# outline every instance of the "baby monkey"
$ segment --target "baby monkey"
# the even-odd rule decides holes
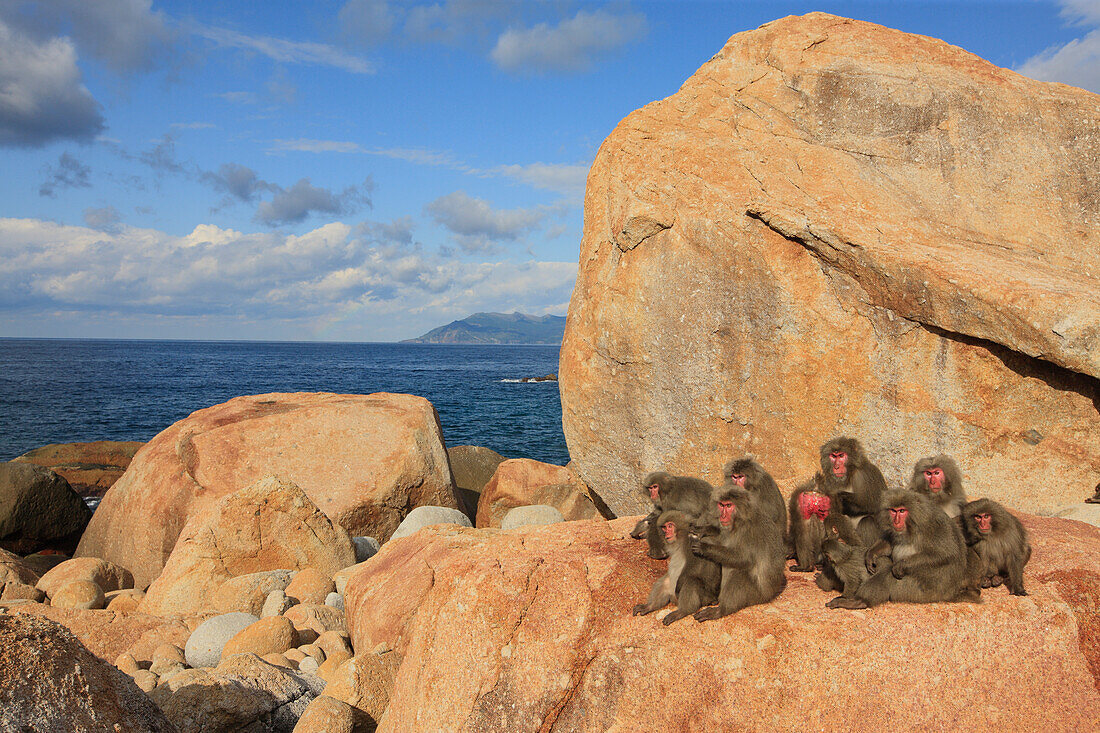
[[[657,518],[657,526],[669,558],[668,571],[654,583],[646,603],[635,605],[633,615],[646,615],[660,609],[674,601],[678,607],[662,619],[663,625],[668,625],[717,601],[721,578],[721,568],[718,564],[692,554],[689,544],[689,534],[693,531],[688,515],[678,511],[665,511]]]

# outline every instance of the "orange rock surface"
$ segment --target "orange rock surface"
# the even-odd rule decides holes
[[[12,460],[16,462],[33,463],[50,469],[65,478],[73,489],[82,495],[101,495],[120,478],[143,443],[135,441],[96,441],[72,443],[51,444],[37,448]]]
[[[565,521],[596,518],[600,515],[588,494],[587,488],[568,467],[552,465],[529,459],[509,459],[500,463],[492,477],[483,488],[478,504],[475,527],[500,527],[501,521],[511,508],[522,506],[543,504],[559,509]]]
[[[818,445],[838,433],[860,437],[891,483],[900,483],[919,457],[948,452],[962,465],[969,494],[994,498],[1021,510],[1048,513],[1091,493],[1100,472],[1100,226],[1100,96],[1064,85],[1033,81],[938,40],[820,13],[782,19],[734,36],[673,95],[631,113],[604,141],[589,172],[578,278],[571,302],[559,370],[565,437],[579,476],[620,515],[644,510],[632,492],[639,477],[657,468],[717,481],[728,458],[754,453],[787,491],[815,470]]]
[[[831,595],[816,588],[810,574],[789,573],[789,586],[774,602],[703,624],[689,618],[664,628],[658,614],[635,618],[630,611],[665,569],[665,563],[647,559],[643,542],[628,538],[635,518],[562,524],[509,532],[438,527],[389,543],[347,583],[348,625],[356,651],[391,650],[398,666],[379,731],[694,730],[986,730],[1003,725],[1018,730],[1094,730],[1100,702],[1100,530],[1078,522],[1022,516],[1035,550],[1024,577],[1030,596],[1014,597],[1002,588],[984,592],[982,604],[891,604],[856,612],[826,609]]]
[[[82,538],[76,554],[110,559],[132,570],[139,586],[147,585],[160,573],[185,523],[221,497],[248,486],[267,475],[278,475],[299,485],[319,508],[352,534],[387,539],[409,509],[424,504],[458,507],[437,415],[431,404],[418,396],[390,394],[344,395],[325,393],[278,393],[241,397],[199,411],[167,428],[139,450],[126,473],[105,495]]]

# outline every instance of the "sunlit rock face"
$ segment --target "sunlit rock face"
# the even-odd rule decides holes
[[[751,452],[775,475],[786,494],[817,465],[817,446],[838,433],[860,437],[892,485],[901,482],[918,458],[945,452],[959,459],[971,495],[993,497],[1020,509],[1045,512],[1089,495],[1100,471],[1100,97],[1077,88],[1027,79],[941,41],[820,13],[786,18],[735,36],[673,95],[630,114],[605,141],[589,173],[578,276],[559,364],[564,430],[578,475],[620,514],[642,509],[633,484],[648,471],[661,468],[717,481],[728,457]]]

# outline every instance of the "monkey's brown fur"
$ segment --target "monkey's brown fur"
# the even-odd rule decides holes
[[[785,536],[787,531],[787,521],[785,505],[778,486],[773,477],[754,459],[748,456],[730,461],[722,468],[726,486],[732,484],[734,475],[743,475],[745,479],[743,488],[755,498],[759,509],[776,523],[781,536]]]
[[[705,607],[694,614],[694,618],[699,621],[711,620],[728,615],[748,606],[766,603],[777,597],[786,585],[784,569],[786,554],[785,543],[774,522],[759,511],[748,492],[736,486],[725,486],[715,490],[710,509],[696,522],[713,536],[692,535],[691,550],[695,555],[722,565],[722,574],[717,606]],[[730,525],[723,525],[720,521],[719,506],[720,502],[733,502],[733,512]]]
[[[968,549],[968,574],[972,587],[988,588],[1000,586],[1002,581],[1013,595],[1028,595],[1023,585],[1023,568],[1030,559],[1031,549],[1026,531],[1019,520],[998,503],[989,499],[980,499],[967,503],[962,510],[963,529]],[[990,532],[983,533],[976,518],[980,514],[989,514],[991,518]]]
[[[835,608],[864,608],[890,601],[925,603],[943,601],[978,601],[978,593],[969,587],[967,580],[967,555],[960,527],[924,495],[906,491],[893,491],[888,493],[878,516],[884,539],[867,552],[865,561],[871,576],[857,589],[855,599],[837,598]],[[909,512],[902,529],[895,528],[891,520],[892,511],[902,508]],[[888,555],[891,563],[888,569],[870,559],[877,554]],[[880,552],[883,542],[889,548],[889,552]]]
[[[882,507],[882,497],[886,490],[886,483],[879,468],[868,459],[860,442],[853,438],[842,436],[827,441],[820,447],[820,460],[821,470],[831,491],[837,495],[843,514],[853,517],[859,517],[857,528],[864,544],[872,544],[880,537],[874,516]],[[828,454],[841,450],[847,454],[847,474],[843,477],[835,476]]]
[[[836,585],[831,588],[824,588],[820,582],[817,584],[825,590],[840,590],[842,595],[828,602],[826,606],[832,608],[840,607],[843,599],[854,600],[859,589],[870,576],[865,564],[864,553],[866,549],[861,542],[850,521],[842,515],[829,516],[824,523],[825,540],[822,545],[822,551],[836,581]]]
[[[1096,503],[1100,504],[1100,483],[1098,483],[1095,489],[1094,495],[1084,500],[1087,503]]]
[[[637,523],[629,535],[637,540],[645,536],[648,541],[648,556],[657,559],[666,559],[668,555],[664,547],[664,541],[658,530],[656,521],[663,510],[680,510],[693,520],[705,511],[709,504],[713,487],[706,481],[693,477],[675,476],[662,471],[650,472],[642,481],[640,489],[646,501],[653,501],[654,506],[653,511]],[[655,483],[659,486],[657,502],[653,500],[647,488]]]
[[[668,572],[654,583],[646,603],[635,606],[633,615],[645,615],[660,609],[672,602],[676,602],[677,608],[662,619],[663,624],[668,625],[679,619],[694,613],[702,607],[716,602],[721,580],[721,568],[715,563],[694,555],[689,549],[689,534],[692,530],[690,518],[681,511],[665,511],[655,520],[670,557]],[[663,529],[669,522],[675,527],[675,539],[670,542],[664,537]]]
[[[941,454],[933,457],[922,458],[915,463],[908,489],[927,495],[949,516],[953,518],[958,517],[963,506],[968,502],[963,486],[962,475],[956,462],[947,455]],[[923,472],[936,467],[940,468],[944,474],[944,488],[939,491],[931,489]]]

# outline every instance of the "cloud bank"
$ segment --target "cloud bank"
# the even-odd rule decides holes
[[[634,13],[617,15],[601,10],[590,12],[581,10],[574,17],[554,26],[544,23],[525,29],[510,29],[501,35],[490,55],[493,61],[505,71],[526,71],[540,73],[555,71],[583,71],[591,67],[600,56],[644,36],[647,30],[645,15]]]

